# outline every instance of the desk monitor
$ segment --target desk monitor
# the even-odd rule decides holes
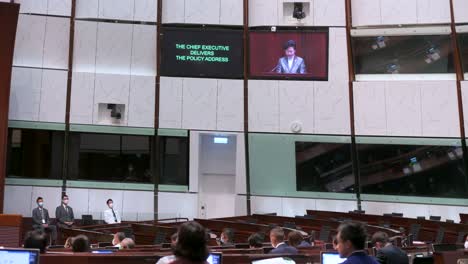
[[[343,262],[346,261],[346,258],[342,258],[340,257],[338,252],[321,252],[321,264],[338,264]]]
[[[0,263],[19,264],[38,264],[39,262],[39,255],[40,253],[38,249],[10,249],[6,248],[4,249],[0,249]]]
[[[222,253],[217,253],[211,252],[213,253],[210,253],[207,259],[207,262],[210,264],[222,264]]]

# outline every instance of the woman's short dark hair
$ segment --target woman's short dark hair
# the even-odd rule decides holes
[[[260,248],[263,247],[264,236],[258,233],[253,233],[255,234],[250,235],[248,239],[249,246],[256,248]]]
[[[177,233],[178,235],[177,242],[174,251],[174,256],[184,258],[193,261],[204,261],[208,258],[209,252],[207,246],[207,234],[205,228],[197,222],[190,221],[180,225]]]
[[[289,40],[284,44],[283,49],[285,50],[289,48],[290,47],[294,47],[292,48],[296,49],[296,42],[293,40]]]
[[[358,222],[351,221],[342,223],[339,227],[338,226],[339,237],[342,241],[350,241],[355,249],[357,250],[361,250],[365,248],[365,246],[367,238],[367,232],[363,223],[359,222]]]
[[[39,200],[43,200],[43,198],[42,197],[37,197],[36,202],[36,204]]]

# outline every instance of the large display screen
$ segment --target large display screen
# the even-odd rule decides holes
[[[328,80],[328,31],[324,29],[316,31],[280,31],[276,32],[266,31],[256,31],[250,32],[249,57],[249,69],[250,77],[254,78],[279,79],[299,79]]]
[[[161,75],[166,76],[195,77],[237,78],[243,78],[243,31],[234,29],[187,28],[163,27],[162,48]]]

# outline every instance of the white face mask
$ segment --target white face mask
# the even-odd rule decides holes
[[[43,207],[43,202],[39,202],[38,205],[39,207]]]
[[[464,246],[465,249],[468,249],[468,241],[465,241]]]

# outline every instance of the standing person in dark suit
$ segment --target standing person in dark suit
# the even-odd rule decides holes
[[[269,252],[269,254],[297,254],[298,250],[297,249],[293,247],[288,245],[284,242],[285,236],[283,229],[279,227],[274,227],[270,232],[270,239],[271,243],[274,248],[274,249]]]
[[[50,225],[50,220],[48,210],[43,207],[43,198],[39,196],[36,200],[38,207],[33,209],[32,213],[33,227],[36,230],[43,232],[47,232],[51,234],[51,244],[55,244],[55,242],[57,238],[57,230],[55,225]]]
[[[73,210],[69,205],[68,207],[69,198],[66,194],[62,196],[62,201],[61,205],[56,208],[56,213],[57,226],[61,228],[70,228],[73,226],[74,222],[74,217]]]
[[[375,246],[377,250],[376,259],[381,264],[408,264],[409,260],[408,256],[404,251],[390,243],[388,235],[384,232],[378,232],[374,233],[372,237],[372,242]]]
[[[364,249],[365,249],[365,246],[367,238],[367,233],[363,223],[354,221],[342,223],[338,228],[337,241],[337,249],[339,253],[341,258],[347,258],[347,260],[340,264],[380,264],[372,257],[368,256]]]

